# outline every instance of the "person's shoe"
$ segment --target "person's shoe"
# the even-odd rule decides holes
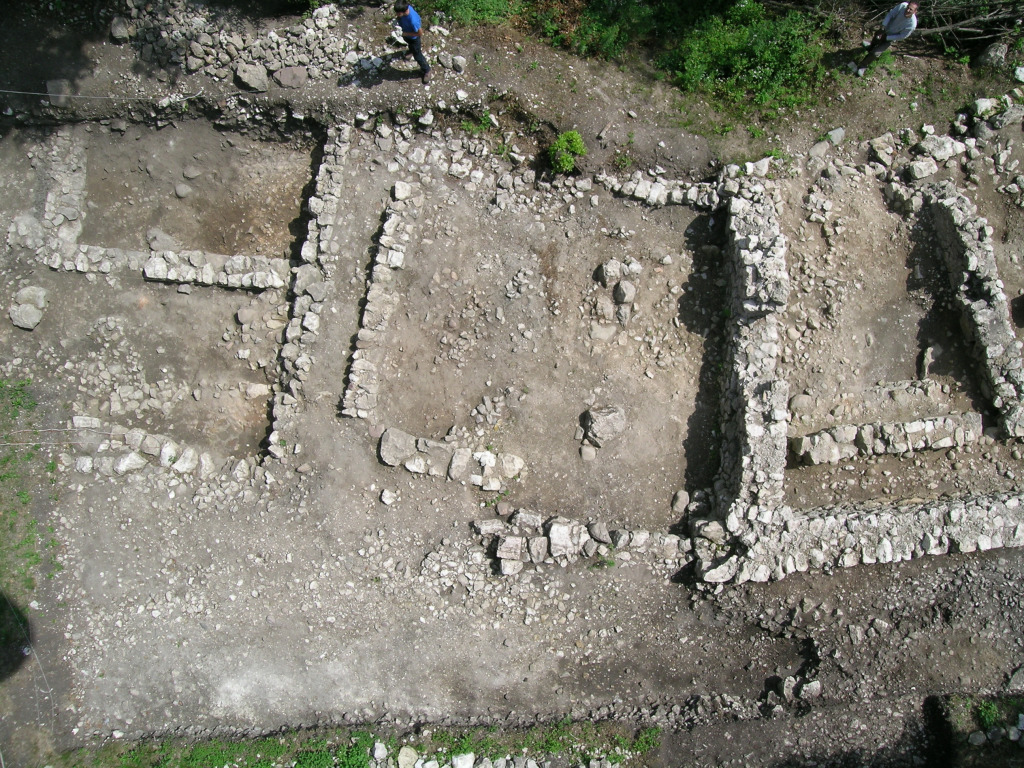
[[[422,81],[424,85],[429,84],[429,83],[431,79],[431,74],[428,70],[428,72],[424,73],[422,77]]]
[[[866,73],[866,68],[861,68],[857,70],[856,75],[858,77],[863,77]]]

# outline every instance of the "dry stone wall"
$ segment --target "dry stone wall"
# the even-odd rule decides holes
[[[728,580],[733,563],[718,564],[727,539],[757,536],[772,519],[774,510],[782,501],[788,425],[788,383],[776,375],[780,345],[779,314],[785,309],[790,287],[785,261],[787,243],[779,224],[771,185],[755,177],[740,181],[736,193],[727,203],[727,259],[732,294],[729,351],[730,368],[721,403],[722,446],[720,471],[715,483],[716,504],[709,519],[691,521],[700,571],[707,580]]]
[[[974,412],[920,419],[910,422],[890,422],[859,425],[843,425],[790,439],[790,449],[793,456],[803,463],[814,465],[829,463],[833,464],[855,456],[898,455],[908,451],[939,450],[963,446],[977,441],[983,434],[982,414]]]
[[[317,338],[329,280],[333,274],[342,255],[335,237],[334,223],[341,199],[342,175],[350,145],[352,126],[342,122],[329,129],[317,175],[315,192],[308,201],[307,237],[301,248],[300,257],[302,263],[293,267],[291,277],[291,315],[284,331],[283,344],[280,352],[281,380],[274,397],[271,412],[271,430],[267,440],[267,452],[276,459],[284,459],[288,452],[287,443],[281,434],[293,416],[302,410],[304,402],[304,383],[314,363],[310,347]],[[293,439],[290,450],[293,454],[301,452],[301,442]]]
[[[775,317],[786,301],[785,248],[773,211],[755,181],[745,182],[727,204],[733,321],[730,349],[730,376],[722,401],[723,438],[722,461],[711,508],[689,520],[698,577],[710,583],[778,580],[793,572],[899,561],[926,555],[1024,546],[1024,514],[1019,497],[1011,494],[984,495],[913,504],[838,505],[799,511],[782,504],[783,472],[786,462],[787,388],[775,377],[778,331]],[[1021,345],[1014,333],[991,245],[991,229],[971,202],[948,181],[911,190],[891,181],[885,196],[902,202],[907,213],[920,211],[936,232],[951,284],[989,396],[1000,414],[1005,435],[1021,436]],[[983,426],[980,414],[967,412],[909,422],[842,426],[792,439],[795,457],[810,463],[838,461],[855,456],[952,447],[979,439]]]
[[[987,395],[1000,414],[1003,432],[1009,437],[1024,437],[1024,374],[1022,370],[1021,343],[1016,337],[1010,317],[1009,305],[1000,280],[991,238],[993,230],[984,218],[979,217],[975,206],[948,181],[926,188],[927,214],[938,238],[954,298],[961,311],[961,324],[980,369],[981,379]]]

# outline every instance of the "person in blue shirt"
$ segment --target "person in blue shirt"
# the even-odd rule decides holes
[[[871,42],[868,51],[859,66],[851,61],[848,67],[860,77],[865,74],[867,65],[891,47],[892,43],[905,39],[916,29],[917,23],[916,14],[919,8],[919,2],[901,2],[889,11]]]
[[[421,45],[422,28],[420,17],[413,7],[405,0],[395,0],[394,9],[397,23],[401,27],[402,35],[409,48],[409,52],[415,59],[420,68],[423,83],[427,84],[430,80],[430,66],[422,52]]]

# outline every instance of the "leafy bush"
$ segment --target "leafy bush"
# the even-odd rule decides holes
[[[738,106],[751,100],[759,106],[791,105],[806,101],[827,74],[822,60],[825,52],[824,39],[829,27],[820,24],[807,14],[792,11],[782,16],[769,16],[762,5],[752,0],[740,0],[723,16],[713,16],[700,23],[675,46],[658,57],[658,64],[672,72],[675,81],[684,91],[708,93]]]
[[[657,28],[658,20],[655,9],[651,4],[633,0],[619,2],[611,1],[590,4],[583,13],[576,28],[569,37],[571,48],[582,55],[598,55],[610,58],[620,56],[628,45],[634,41],[646,39]]]
[[[548,153],[550,161],[554,170],[559,173],[570,173],[576,169],[576,159],[586,155],[587,151],[582,138],[577,131],[572,130],[561,133],[549,148]]]
[[[554,45],[564,45],[581,54],[612,58],[620,56],[630,46],[640,44],[656,44],[660,41],[673,40],[709,14],[721,12],[732,4],[735,0],[705,0],[701,3],[681,3],[676,0],[592,0],[582,3],[571,0],[524,0],[524,7],[528,9],[527,17],[542,36]]]

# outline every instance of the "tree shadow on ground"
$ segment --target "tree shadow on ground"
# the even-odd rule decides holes
[[[0,591],[0,682],[12,676],[21,666],[27,657],[32,642],[30,625],[26,616],[3,591]]]
[[[907,257],[906,264],[910,271],[906,286],[908,295],[927,303],[926,310],[918,325],[916,341],[918,350],[917,369],[919,378],[948,378],[954,380],[970,399],[972,408],[979,413],[991,415],[991,406],[981,389],[976,377],[977,366],[961,327],[961,314],[954,302],[944,259],[938,249],[934,233],[927,229],[927,222],[919,220],[911,235],[911,249]]]
[[[721,431],[719,427],[722,365],[725,342],[724,336],[726,292],[721,247],[724,237],[724,212],[699,215],[686,230],[686,246],[693,254],[692,267],[678,302],[678,319],[683,328],[704,338],[694,410],[688,420],[683,446],[686,465],[682,487],[690,492],[710,487],[719,468]]]
[[[47,102],[47,81],[64,79],[70,83],[72,92],[76,91],[78,82],[90,71],[91,64],[87,51],[88,46],[100,39],[100,33],[87,28],[61,27],[41,20],[29,19],[21,22],[0,25],[0,90],[15,93],[0,93],[0,108],[18,112],[33,109],[42,100]]]
[[[826,747],[816,746],[800,754],[768,764],[772,768],[802,768],[809,765],[828,766],[832,768],[880,768],[898,765],[923,765],[929,768],[950,768],[954,763],[955,752],[943,737],[941,715],[937,719],[931,697],[922,703],[922,722],[915,718],[905,724],[899,736],[886,743],[873,748],[861,747],[831,751]]]

